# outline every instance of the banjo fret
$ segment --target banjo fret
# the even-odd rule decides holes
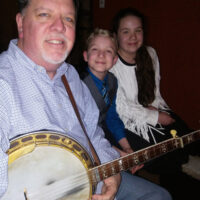
[[[183,136],[182,135],[183,144],[186,145],[190,143],[200,139],[200,131],[197,131],[193,132],[187,135]]]

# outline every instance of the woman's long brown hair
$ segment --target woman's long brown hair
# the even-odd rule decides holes
[[[152,103],[155,98],[155,72],[153,68],[153,65],[152,60],[145,46],[143,46],[139,48],[136,54],[136,62],[137,66],[136,70],[136,74],[138,85],[138,99],[139,103],[146,107],[150,104]]]

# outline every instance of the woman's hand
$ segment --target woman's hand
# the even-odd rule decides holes
[[[171,124],[175,122],[175,121],[168,113],[164,112],[159,112],[158,122],[163,125],[166,126]]]
[[[166,112],[160,111],[156,108],[152,106],[148,106],[148,109],[153,110],[157,110],[159,112],[158,123],[159,123],[165,126],[169,125],[175,122],[175,120]]]

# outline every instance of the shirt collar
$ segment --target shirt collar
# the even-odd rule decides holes
[[[118,56],[121,62],[126,65],[131,67],[135,67],[136,65],[136,63],[132,64],[127,62],[118,54]]]
[[[105,80],[101,80],[94,75],[89,68],[89,66],[87,69],[93,80],[95,81],[96,85],[100,86],[102,88],[106,86],[107,86],[107,83],[108,75],[107,73],[104,79]]]

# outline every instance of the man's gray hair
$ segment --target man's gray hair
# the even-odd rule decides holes
[[[21,13],[26,9],[29,4],[31,0],[18,0],[18,8],[20,13]],[[79,7],[79,0],[73,0],[75,8],[76,14],[76,18],[77,16],[77,15]]]
[[[18,8],[20,13],[22,13],[22,12],[28,5],[30,0],[18,0]]]

